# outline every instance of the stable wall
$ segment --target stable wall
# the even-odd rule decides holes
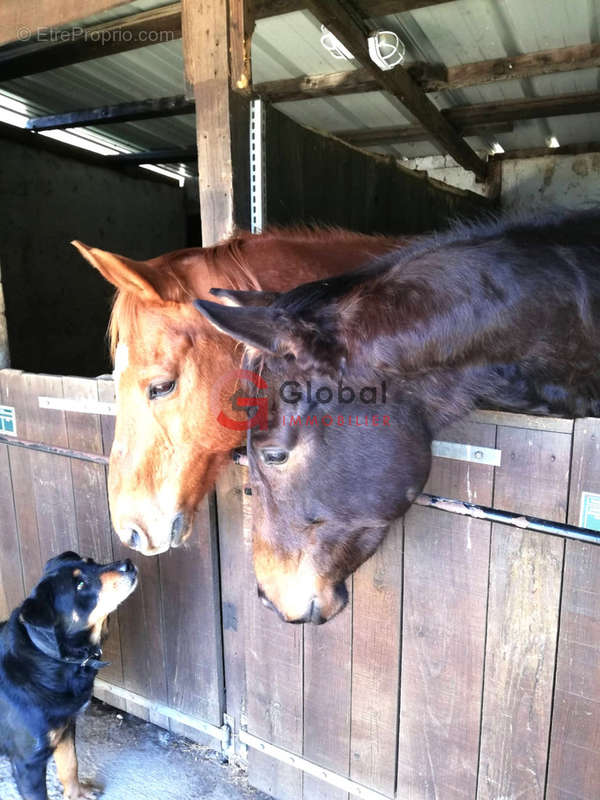
[[[551,155],[535,158],[505,160],[502,164],[502,205],[508,208],[519,206],[527,208],[547,207],[553,205],[569,208],[580,208],[588,205],[600,203],[600,152],[575,155]]]
[[[186,243],[184,197],[177,184],[170,185],[143,177],[137,178],[106,168],[91,165],[16,142],[1,140],[0,148],[0,259],[12,367],[30,371],[85,375],[94,375],[110,370],[105,336],[113,291],[111,286],[87,264],[69,243],[73,239],[140,259],[183,247]]]

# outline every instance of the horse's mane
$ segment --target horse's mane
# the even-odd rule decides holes
[[[338,241],[352,242],[362,240],[367,235],[331,226],[314,227],[305,225],[284,228],[273,225],[259,235],[243,230],[230,238],[211,247],[183,249],[146,262],[148,268],[147,277],[165,302],[176,311],[176,304],[188,303],[200,295],[209,296],[209,290],[215,286],[237,290],[260,290],[261,286],[256,271],[256,265],[249,262],[247,244],[259,238],[263,241],[282,241],[294,243],[311,242],[328,242],[333,236]],[[121,331],[138,331],[137,322],[141,311],[149,309],[148,303],[135,294],[118,289],[114,297],[108,330],[110,350],[113,359]],[[194,273],[194,290],[186,279],[198,264],[200,258],[204,267]],[[198,314],[198,325],[205,324]],[[164,313],[163,305],[159,310]]]

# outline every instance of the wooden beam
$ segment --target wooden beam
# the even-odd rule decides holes
[[[498,154],[491,156],[491,160],[498,161],[533,158],[548,156],[563,155],[578,155],[592,153],[600,153],[600,140],[593,142],[579,143],[564,145],[556,148],[544,147],[517,149]]]
[[[450,123],[459,127],[472,124],[513,121],[574,114],[591,113],[600,111],[600,92],[595,92],[576,93],[545,97],[519,99],[456,107],[446,110],[444,114]]]
[[[374,18],[443,4],[451,0],[357,0],[355,5],[364,17]],[[256,19],[288,13],[308,7],[308,3],[301,0],[254,0],[254,11]]]
[[[36,0],[36,2],[23,2],[23,0],[1,0],[0,5],[0,45],[19,40],[26,40],[28,33],[33,35],[40,29],[46,29],[81,19],[87,16],[107,10],[120,4],[122,0]]]
[[[247,7],[244,0],[182,0],[182,23],[186,77],[193,89],[196,105],[196,130],[198,157],[200,207],[203,245],[208,246],[232,235],[236,227],[248,228],[250,220],[249,205],[249,101],[246,96],[235,92],[231,86],[246,82],[251,85],[248,38],[249,34]]]
[[[173,3],[168,5],[106,23],[102,23],[85,28],[75,27],[64,33],[70,37],[65,41],[60,41],[26,53],[10,52],[0,57],[0,80],[7,81],[26,75],[36,74],[61,67],[161,42],[172,41],[181,37],[181,3]],[[35,35],[38,41],[46,41],[50,34],[50,30],[44,29]]]
[[[542,75],[600,67],[600,44],[594,43],[528,53],[509,58],[495,59],[448,67],[446,80],[427,75],[422,84],[426,91],[450,90],[514,79],[522,79]]]
[[[399,66],[390,71],[384,72],[378,69],[370,58],[367,41],[368,32],[360,16],[346,0],[305,0],[307,5],[324,25],[350,50],[356,61],[380,83],[381,87],[398,99],[429,133],[429,137],[445,152],[449,154],[464,168],[474,172],[480,178],[486,178],[486,165],[460,136],[447,119],[427,97],[405,69]]]
[[[522,120],[594,112],[600,111],[600,92],[587,92],[549,97],[521,99],[454,107],[441,112],[457,131],[461,131],[463,135],[480,135],[475,131],[481,131],[484,125],[490,131],[502,132],[493,126]],[[378,145],[407,141],[423,140],[432,138],[430,132],[415,126],[405,125],[337,133],[336,135],[352,143],[363,146]]]
[[[127,122],[194,113],[196,104],[181,95],[171,97],[153,98],[140,101],[136,101],[66,112],[60,114],[28,119],[27,128],[34,131],[103,125],[120,122]]]
[[[344,131],[335,132],[334,135],[353,145],[365,147],[369,146],[417,142],[428,140],[431,134],[421,125],[407,125],[383,128],[367,129],[352,132]],[[486,124],[468,125],[457,130],[461,136],[486,136],[491,134],[506,133],[512,132],[514,128],[513,124],[508,122]]]
[[[510,58],[495,59],[448,67],[443,65],[418,63],[406,67],[415,81],[426,92],[458,89],[502,81],[528,78],[548,74],[600,67],[600,44],[587,44],[570,47],[535,52]],[[272,102],[296,101],[311,98],[380,90],[380,86],[367,70],[360,68],[352,71],[308,76],[261,83],[254,87],[255,92]]]

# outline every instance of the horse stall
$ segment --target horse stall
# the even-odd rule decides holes
[[[80,305],[73,327],[91,326],[79,350],[68,345],[72,329],[43,308],[62,294],[49,278],[28,309],[17,277],[26,268],[30,283],[46,258],[11,242],[2,227],[0,249],[13,369],[0,369],[0,609],[2,619],[27,596],[50,556],[72,548],[101,561],[131,557],[140,571],[140,586],[114,616],[94,695],[114,707],[209,746],[247,768],[250,785],[279,800],[447,800],[469,797],[479,800],[596,800],[600,795],[600,672],[598,664],[600,613],[600,422],[479,410],[436,437],[432,470],[422,497],[390,531],[380,549],[348,580],[349,606],[325,626],[286,625],[258,600],[251,559],[251,490],[246,468],[231,461],[195,517],[193,535],[183,546],[149,559],[125,549],[111,529],[106,478],[116,410],[114,381],[101,371],[100,330],[108,315],[107,284],[77,261],[85,283],[69,289],[73,297],[103,298],[104,308]],[[2,124],[0,148],[8,141],[23,163],[36,159],[48,183],[56,172],[72,193],[89,181],[78,208],[88,227],[68,235],[141,259],[197,242],[197,200],[205,247],[231,235],[236,226],[258,232],[270,225],[335,225],[370,233],[408,235],[443,229],[454,216],[469,219],[500,209],[504,198],[544,203],[552,192],[594,199],[598,147],[568,141],[569,114],[587,116],[599,107],[598,92],[559,86],[549,97],[486,95],[482,89],[564,77],[598,72],[599,45],[565,37],[559,44],[518,46],[504,35],[504,59],[494,52],[443,67],[422,42],[427,23],[456,24],[474,3],[471,21],[496,19],[486,0],[362,0],[358,3],[281,0],[221,0],[130,4],[103,18],[114,2],[85,0],[89,30],[133,31],[132,38],[94,40],[0,53],[13,113],[30,117],[30,130],[116,129],[115,147],[127,141],[127,124],[139,128],[135,151],[74,156],[68,144]],[[186,64],[186,94],[137,101],[116,91],[123,70],[145,75],[139,31],[171,32],[182,52],[172,61],[172,41],[156,45],[153,77]],[[403,32],[419,59],[389,72],[374,71],[357,33],[366,17]],[[79,86],[103,74],[96,57],[109,62],[114,100],[90,99],[87,110],[68,96],[68,80],[50,109],[43,70],[80,68]],[[320,34],[320,21],[359,57],[356,70],[321,54],[290,68],[283,56],[295,31],[299,38]],[[65,0],[46,0],[24,11],[11,1],[0,12],[0,30],[30,29],[64,24],[82,13]],[[160,183],[160,175],[140,177],[139,164],[157,165],[198,185],[198,198]],[[536,134],[555,116],[564,118],[564,147],[540,148]],[[52,361],[39,344],[51,324],[58,330]],[[507,152],[482,156],[492,134]],[[16,96],[31,100],[26,112],[16,110]],[[46,317],[31,325],[39,308]]]

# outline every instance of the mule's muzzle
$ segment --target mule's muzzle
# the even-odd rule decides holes
[[[333,600],[324,604],[320,598],[316,595],[312,597],[308,606],[305,614],[300,617],[293,618],[287,617],[269,600],[260,586],[257,587],[258,596],[265,607],[276,612],[282,621],[292,624],[303,624],[310,623],[315,625],[319,625],[323,624],[331,619],[339,613],[346,607],[349,598],[347,589],[345,583],[341,582],[335,586],[333,592]]]

